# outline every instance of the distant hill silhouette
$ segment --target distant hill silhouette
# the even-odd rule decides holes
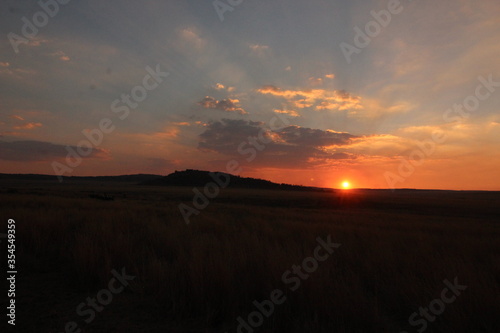
[[[62,176],[63,181],[71,183],[88,181],[111,182],[124,182],[152,186],[176,186],[203,187],[208,183],[215,181],[210,175],[210,171],[188,169],[184,171],[176,171],[166,176],[147,174],[124,175],[116,176]],[[216,172],[230,178],[229,188],[260,189],[291,190],[308,191],[321,191],[326,190],[321,188],[301,186],[300,185],[280,184],[263,179],[249,178],[237,176],[221,172]],[[54,181],[58,182],[57,176],[53,175],[29,174],[6,174],[0,173],[0,180],[47,181]]]
[[[210,182],[214,182],[214,178],[211,176],[209,171],[204,171],[198,170],[188,169],[184,171],[176,171],[164,177],[149,180],[144,182],[143,185],[170,186],[178,186],[203,187]],[[228,187],[231,188],[259,189],[293,190],[311,191],[312,190],[324,190],[319,188],[285,184],[283,183],[279,184],[267,180],[237,176],[221,172],[217,172],[217,174],[221,174],[229,178],[230,180]]]
[[[136,174],[134,175],[106,176],[85,176],[81,177],[75,176],[62,176],[63,181],[106,181],[138,183],[142,183],[146,181],[156,179],[164,177],[159,175],[145,174]],[[0,173],[0,179],[21,180],[37,181],[40,180],[54,181],[58,181],[57,176],[53,175],[27,174],[6,174]]]

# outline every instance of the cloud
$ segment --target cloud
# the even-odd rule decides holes
[[[236,112],[243,115],[248,114],[239,104],[239,100],[235,99],[227,98],[229,99],[216,100],[214,97],[207,96],[201,100],[198,104],[207,109],[215,109],[227,112]]]
[[[24,124],[15,126],[13,128],[18,130],[21,129],[32,129],[43,126],[41,123],[29,122]]]
[[[191,126],[191,123],[187,122],[174,122],[171,124],[175,125],[180,126]]]
[[[9,121],[9,124],[8,124],[4,122],[3,125],[7,125],[11,128],[17,130],[30,130],[36,128],[41,127],[44,125],[40,122],[30,121],[26,120],[26,117],[24,117],[18,114],[13,114],[8,117],[14,121]],[[34,112],[25,112],[18,110],[15,111],[17,112],[32,115],[30,114],[34,114]]]
[[[387,103],[383,98],[379,99],[365,98],[363,102],[363,108],[359,109],[353,109],[349,110],[349,115],[353,117],[364,118],[379,118],[383,116],[407,113],[417,108],[418,104],[403,100],[394,100],[390,103]]]
[[[256,56],[262,57],[266,55],[270,49],[269,46],[265,45],[254,44],[250,44],[249,47],[253,54],[258,55]]]
[[[220,83],[217,83],[212,87],[216,90],[224,90],[229,92],[233,92],[235,89],[235,87],[226,86]]]
[[[178,123],[173,123],[169,125],[163,127],[160,131],[152,133],[148,133],[126,134],[127,138],[132,138],[137,141],[154,142],[161,142],[163,143],[170,140],[178,138],[182,127],[190,126],[190,124],[186,122],[182,122]]]
[[[348,146],[343,146],[341,151],[345,150],[360,156],[394,158],[404,157],[408,156],[411,152],[424,146],[433,151],[429,159],[446,159],[455,160],[459,157],[486,154],[493,155],[490,151],[494,151],[500,142],[500,131],[495,127],[496,122],[486,121],[482,123],[475,124],[471,123],[449,123],[434,125],[407,126],[398,129],[392,134],[379,134],[353,138]],[[435,143],[434,138],[435,135],[444,139],[444,141],[439,143]],[[333,147],[338,151],[338,147]]]
[[[387,158],[402,155],[410,149],[415,147],[415,143],[408,139],[396,135],[384,134],[380,134],[378,135],[372,135],[354,138],[349,145],[345,147],[347,151],[361,156],[370,157],[383,157]]]
[[[255,50],[265,50],[269,49],[269,46],[256,44],[250,44],[250,49]]]
[[[287,114],[292,117],[300,117],[300,116],[296,111],[292,110],[281,110],[275,109],[274,112],[277,113],[283,114]]]
[[[335,78],[335,74],[327,74],[322,77],[310,77],[308,80],[309,85],[312,86],[322,86],[325,81],[325,79],[331,80]]]
[[[203,151],[217,152],[242,161],[249,156],[238,153],[243,149],[251,149],[252,145],[249,142],[249,138],[262,136],[267,143],[259,141],[262,146],[258,153],[258,158],[251,163],[257,167],[304,168],[310,168],[327,163],[334,160],[355,158],[355,156],[346,152],[338,152],[331,147],[348,145],[356,136],[347,133],[308,128],[292,125],[275,132],[267,130],[264,123],[255,121],[222,119],[221,121],[212,122],[208,124],[205,131],[199,135],[199,143],[198,148]]]
[[[244,120],[237,120],[223,119],[220,121],[212,122],[206,125],[206,129],[203,133],[199,135],[199,140],[200,139],[198,147],[203,150],[207,150],[219,152],[231,155],[237,153],[237,148],[240,142],[244,141],[248,136],[257,136],[264,123]]]
[[[265,85],[258,89],[258,93],[259,92],[263,94],[270,94],[274,95],[283,96],[285,95],[285,92],[282,92],[278,87],[271,85]]]
[[[79,149],[73,145],[72,147],[46,142],[31,140],[25,140],[23,141],[16,141],[12,142],[0,141],[0,160],[17,161],[48,161],[66,157],[68,153],[67,147],[74,150]],[[91,152],[88,156],[81,158],[106,158],[110,152],[99,148],[93,148]]]
[[[287,127],[278,132],[278,137],[288,144],[292,144],[311,147],[324,147],[334,145],[345,145],[349,143],[351,139],[356,137],[348,133],[329,130],[324,131],[319,129],[312,129],[293,125]]]
[[[260,93],[284,98],[290,104],[298,108],[309,108],[314,107],[315,110],[352,110],[363,109],[361,102],[361,98],[353,95],[343,90],[308,89],[304,90],[284,90],[272,85],[266,85],[256,90]]]
[[[19,79],[17,80],[23,79],[27,77],[32,80],[32,76],[36,75],[37,71],[31,69],[25,68],[13,68],[13,67],[9,65],[10,66],[0,66],[0,76],[5,75],[13,79]]]
[[[203,48],[206,44],[206,42],[199,34],[194,28],[187,28],[180,30],[179,34],[185,46],[186,45],[188,44],[195,48],[199,49]]]
[[[310,85],[313,86],[318,86],[323,84],[323,80],[322,78],[310,77],[308,80]]]
[[[49,40],[45,39],[30,39],[28,43],[26,45],[35,47],[39,47],[41,45],[49,42]]]
[[[58,51],[49,55],[53,56],[57,57],[60,60],[64,61],[68,61],[71,60],[69,56],[68,56],[62,51]]]

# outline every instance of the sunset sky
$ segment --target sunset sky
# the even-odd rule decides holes
[[[356,26],[364,31],[367,23],[375,20],[371,12],[387,11],[392,0],[375,1],[313,0],[245,0],[223,13],[217,12],[212,0],[162,1],[98,0],[70,1],[62,6],[35,35],[16,44],[9,41],[9,32],[23,38],[23,16],[33,23],[33,15],[43,9],[34,1],[7,0],[0,3],[0,26],[3,38],[0,47],[0,173],[31,173],[54,174],[54,161],[72,170],[66,176],[135,174],[142,173],[167,174],[176,170],[193,169],[225,171],[228,161],[237,160],[242,169],[240,175],[288,183],[326,187],[341,187],[342,181],[349,181],[352,187],[375,188],[422,188],[478,190],[500,190],[500,2],[496,0],[426,0],[402,1],[388,22],[372,33],[371,41],[346,58],[340,44],[355,46]],[[112,129],[75,167],[68,166],[66,157],[103,121]],[[142,89],[148,96],[129,107],[120,97]],[[258,136],[259,131],[266,143],[256,142],[255,159],[250,159],[248,138]],[[163,73],[156,82],[149,73],[158,69]],[[269,127],[272,122],[284,125],[275,131]],[[144,82],[152,89],[143,90]]]

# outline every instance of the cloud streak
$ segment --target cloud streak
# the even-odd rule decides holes
[[[197,103],[206,109],[210,109],[219,110],[227,112],[233,112],[238,113],[244,115],[249,113],[243,109],[239,104],[240,101],[237,99],[232,99],[230,98],[219,100],[209,96],[207,96]]]
[[[68,155],[68,147],[71,150],[75,151],[79,148],[73,146],[66,146],[47,142],[32,140],[24,140],[22,141],[14,141],[12,142],[0,141],[0,160],[15,161],[30,162],[49,161],[54,159],[63,158]],[[107,158],[108,152],[105,150],[97,148],[93,148],[91,152],[88,156],[81,158]]]
[[[272,85],[266,85],[256,90],[261,94],[274,96],[283,98],[291,105],[297,108],[312,108],[317,111],[324,110],[337,110],[339,111],[364,109],[361,103],[361,99],[359,96],[355,96],[343,90],[308,89],[302,90],[284,90]]]

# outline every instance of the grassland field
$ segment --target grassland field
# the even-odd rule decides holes
[[[179,203],[191,204],[193,188],[144,186],[128,183],[89,181],[82,182],[24,181],[0,180],[0,233],[6,233],[7,219],[16,220],[16,247],[18,278],[16,286],[18,332],[64,332],[66,323],[74,321],[83,332],[237,332],[239,316],[245,319],[256,309],[253,302],[267,300],[274,289],[283,290],[286,301],[276,307],[254,332],[417,332],[420,327],[409,324],[409,317],[441,296],[445,280],[452,281],[456,278],[466,289],[426,326],[425,332],[500,332],[500,192],[417,191],[413,190],[336,190],[319,192],[226,189],[186,225],[178,208]],[[76,312],[77,306],[108,286],[113,270],[119,271],[123,268],[135,278],[88,322]],[[341,245],[292,291],[283,280],[284,273],[313,255],[319,238],[329,238]],[[98,200],[104,194],[114,200]]]

